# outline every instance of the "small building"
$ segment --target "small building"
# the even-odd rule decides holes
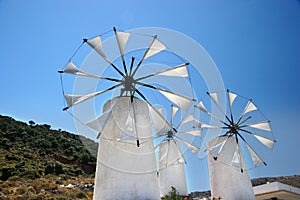
[[[261,185],[253,187],[254,192],[257,200],[299,200],[300,198],[300,189],[289,185],[278,182],[271,182],[273,183],[268,183]]]

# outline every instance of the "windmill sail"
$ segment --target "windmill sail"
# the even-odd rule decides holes
[[[67,106],[67,107],[62,110],[65,110],[73,106],[83,102],[97,96],[107,92],[113,89],[122,85],[123,84],[118,84],[109,88],[108,89],[93,93],[82,95],[78,95],[64,94],[65,100],[66,98]]]
[[[59,71],[59,73],[72,74],[70,75],[81,76],[92,78],[96,78],[99,79],[112,81],[115,82],[121,82],[123,81],[113,78],[103,77],[90,74],[78,69],[72,61],[69,61],[66,67],[63,71]]]
[[[218,97],[217,93],[209,93],[209,95],[213,101],[214,101],[216,105],[219,105]]]
[[[273,146],[276,141],[277,140],[270,139],[262,136],[250,131],[243,129],[240,130],[247,133],[248,133],[252,135],[259,141],[263,144],[270,149],[272,149]]]
[[[272,149],[275,142],[275,141],[261,136],[256,134],[253,134],[256,139],[259,140],[259,141],[270,149]]]
[[[102,45],[101,36],[98,36],[96,37],[85,41],[90,45],[88,46],[91,46],[101,57],[115,69],[118,73],[124,77],[125,77],[124,73],[121,72],[107,57],[104,52],[103,46]]]
[[[237,96],[238,95],[231,92],[230,93],[228,89],[227,91],[228,99],[229,101],[230,115],[231,120],[233,121],[233,116],[232,109],[233,103]]]
[[[114,30],[115,34],[119,49],[121,56],[124,69],[126,75],[128,75],[128,72],[126,67],[126,63],[124,58],[124,54],[126,46],[127,43],[130,35],[130,33],[124,32],[117,32],[115,27]]]
[[[208,149],[209,151],[213,156],[214,157],[216,157],[216,159],[222,150],[225,144],[228,139],[228,137],[222,136],[224,137],[219,137],[217,138],[215,143]]]
[[[195,153],[199,150],[199,148],[190,143],[186,141],[183,141],[192,152]]]
[[[203,123],[200,122],[199,126],[201,127],[199,128],[206,129],[222,129],[222,127],[214,125],[211,125]]]
[[[157,74],[155,75],[166,76],[183,77],[188,77],[189,73],[188,75],[187,66],[187,64],[182,64],[184,65],[180,65],[176,67],[174,67],[170,69],[155,73]]]
[[[180,146],[176,141],[172,140],[168,140],[170,141],[165,141],[159,144],[160,152],[159,160],[161,168],[168,167],[173,165],[184,164],[185,162],[185,160],[182,154],[180,148]]]
[[[98,133],[97,139],[99,138],[101,133],[105,126],[108,120],[112,113],[113,109],[115,106],[117,101],[113,103],[109,109],[108,109],[101,115],[95,119],[92,120],[85,123],[87,126],[97,131]]]
[[[190,105],[193,100],[193,99],[177,94],[169,91],[158,88],[155,88],[168,99],[179,107],[185,111],[187,111],[188,110]]]
[[[237,96],[238,95],[228,91],[228,96],[230,105],[230,109],[232,109],[232,107],[233,103]]]
[[[247,124],[246,126],[247,126],[258,129],[266,131],[270,131],[269,132],[271,131],[271,127],[270,126],[269,121],[265,121],[263,122],[259,122],[251,124]]]
[[[202,101],[201,100],[198,104],[198,108],[204,112],[207,113],[208,112]]]
[[[189,122],[195,121],[196,120],[194,116],[191,114],[189,115],[185,118],[183,119],[179,125],[179,126],[185,124]]]
[[[177,135],[174,136],[179,139],[181,141],[194,153],[195,153],[200,149],[191,143],[187,141],[181,137],[177,137],[179,136]]]
[[[148,103],[149,112],[151,116],[152,122],[156,131],[156,133],[160,135],[167,132],[171,129],[172,129],[171,125],[166,121],[159,111],[158,111],[149,104]]]
[[[207,93],[211,99],[222,113],[223,113],[223,116],[224,114],[227,119],[227,116],[223,109],[221,107],[219,103],[218,97],[219,98],[217,93],[208,93],[207,91]]]
[[[265,164],[265,163],[258,155],[249,144],[246,143],[247,148],[250,153],[253,163],[255,166],[258,166],[263,163]]]
[[[118,44],[121,55],[122,56],[124,56],[124,52],[125,52],[126,45],[128,41],[130,34],[129,32],[116,32],[116,37]]]
[[[135,74],[143,62],[143,61],[156,54],[157,54],[162,51],[166,49],[166,46],[161,43],[157,38],[157,36],[154,36],[152,41],[147,49],[144,54],[142,58],[138,64],[137,65],[132,74],[132,75],[136,75]]]
[[[249,100],[242,114],[242,116],[252,111],[258,110],[257,109],[257,108],[253,103],[251,100]]]
[[[231,160],[231,165],[236,168],[243,169],[242,165],[241,152],[238,144],[236,144],[236,148],[233,154],[232,161]]]
[[[187,68],[188,63],[187,63],[174,67],[164,70],[157,72],[141,77],[135,80],[137,80],[137,81],[149,78],[155,76],[162,76],[179,77],[188,77],[188,73]]]
[[[72,61],[69,61],[66,67],[63,71],[59,71],[60,73],[64,73],[73,75],[84,76],[94,78],[99,78],[99,79],[102,77],[93,75],[87,73],[80,70],[74,65]]]
[[[201,134],[201,130],[188,130],[190,131],[179,132],[177,133],[189,134],[195,136],[199,136],[200,138]]]
[[[160,42],[157,38],[158,37],[154,37],[154,39],[150,46],[149,47],[144,55],[143,59],[141,60],[145,60],[154,55],[166,49],[166,46]]]
[[[91,39],[87,40],[87,44],[93,48],[101,57],[110,63],[111,63],[106,56],[104,52],[102,44],[102,40],[101,36],[96,36],[98,37],[95,37]]]
[[[172,120],[179,109],[178,107],[172,106],[171,114],[172,112],[171,117]]]

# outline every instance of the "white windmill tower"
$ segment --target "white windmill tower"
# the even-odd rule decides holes
[[[64,94],[67,104],[66,110],[74,106],[95,98],[100,95],[104,95],[110,92],[114,92],[111,99],[106,102],[103,108],[103,115],[86,123],[90,127],[97,131],[100,142],[98,153],[94,195],[94,199],[120,199],[124,200],[141,199],[159,199],[159,190],[156,172],[156,163],[154,150],[153,137],[151,122],[156,123],[156,128],[165,129],[169,129],[172,127],[153,106],[148,99],[149,90],[165,97],[165,100],[175,104],[182,109],[187,109],[193,99],[172,91],[160,87],[155,84],[149,84],[146,80],[156,77],[173,77],[184,78],[188,76],[187,67],[188,63],[181,63],[175,67],[170,67],[147,74],[139,73],[146,60],[164,51],[173,54],[156,36],[151,36],[139,35],[139,37],[145,37],[150,39],[146,48],[140,53],[133,50],[126,52],[126,47],[133,33],[117,31],[114,27],[113,41],[119,52],[119,57],[111,59],[106,54],[112,51],[114,47],[105,45],[102,39],[104,35],[100,35],[90,39],[84,39],[83,44],[88,44],[110,68],[115,74],[112,76],[94,75],[78,68],[73,62],[73,58],[79,50],[77,50],[74,54],[64,69],[59,73],[98,79],[99,81],[112,83],[112,85],[98,91],[86,94]],[[131,56],[133,53],[137,53],[136,58]],[[102,87],[108,84],[101,84]]]
[[[201,130],[194,130],[194,124],[195,120],[194,115],[190,114],[185,117],[174,127],[174,118],[179,108],[172,105],[171,108],[171,114],[170,123],[172,127],[171,129],[167,130],[163,133],[161,135],[163,138],[156,147],[160,148],[159,149],[159,179],[161,196],[167,195],[171,189],[171,187],[175,187],[177,192],[182,195],[187,195],[188,193],[184,165],[186,162],[183,155],[183,151],[188,150],[181,147],[183,143],[191,152],[196,153],[199,148],[192,144],[194,137],[201,136]]]
[[[224,120],[209,112],[202,101],[199,102],[198,107],[205,114],[214,119],[215,124],[210,124],[199,122],[199,127],[202,129],[222,129],[224,134],[208,142],[207,148],[208,152],[208,158],[210,177],[211,191],[213,197],[220,197],[224,199],[236,200],[241,199],[255,199],[254,193],[252,187],[246,168],[246,165],[244,155],[247,154],[251,157],[254,166],[266,164],[254,150],[250,143],[255,144],[259,142],[271,149],[275,141],[272,137],[270,123],[258,109],[254,104],[251,99],[247,99],[227,90],[228,109],[228,113],[221,109],[218,98],[219,94],[217,93],[207,93],[212,101],[220,110],[224,116]],[[235,101],[235,107],[233,105]]]

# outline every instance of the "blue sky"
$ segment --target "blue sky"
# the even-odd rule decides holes
[[[250,170],[249,175],[253,177],[291,175],[300,173],[299,149],[300,135],[298,125],[300,121],[300,88],[299,84],[300,74],[300,2],[295,0],[272,0],[218,1],[214,0],[186,1],[116,1],[34,1],[0,0],[0,25],[1,29],[0,64],[1,68],[0,79],[0,114],[7,115],[26,122],[33,120],[38,123],[44,123],[51,124],[53,128],[58,128],[75,132],[72,118],[61,110],[63,106],[63,98],[61,92],[59,77],[56,71],[61,69],[83,38],[94,36],[110,29],[115,26],[123,30],[144,27],[160,27],[172,29],[183,33],[192,38],[204,47],[218,67],[226,87],[244,96],[253,98],[267,117],[271,120],[277,143],[272,151],[266,151],[263,156],[267,158],[268,166]],[[209,189],[209,180],[206,159],[201,160],[193,159],[189,164],[188,171],[189,191]]]

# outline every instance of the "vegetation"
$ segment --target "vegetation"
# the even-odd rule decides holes
[[[96,159],[87,149],[81,140],[82,136],[75,135],[61,130],[51,130],[51,126],[46,124],[38,125],[33,121],[29,121],[29,125],[25,123],[14,120],[13,118],[0,115],[0,199],[29,199],[86,199],[92,196],[92,189],[84,186],[93,184],[93,178],[95,173]],[[97,149],[96,143],[91,140],[84,138],[89,144],[90,148]],[[75,185],[71,192],[69,188],[61,187],[70,184]]]
[[[171,190],[168,195],[165,196],[160,199],[163,200],[187,200],[190,198],[186,197],[185,197],[181,195],[177,192],[176,188],[172,186],[171,189]]]

